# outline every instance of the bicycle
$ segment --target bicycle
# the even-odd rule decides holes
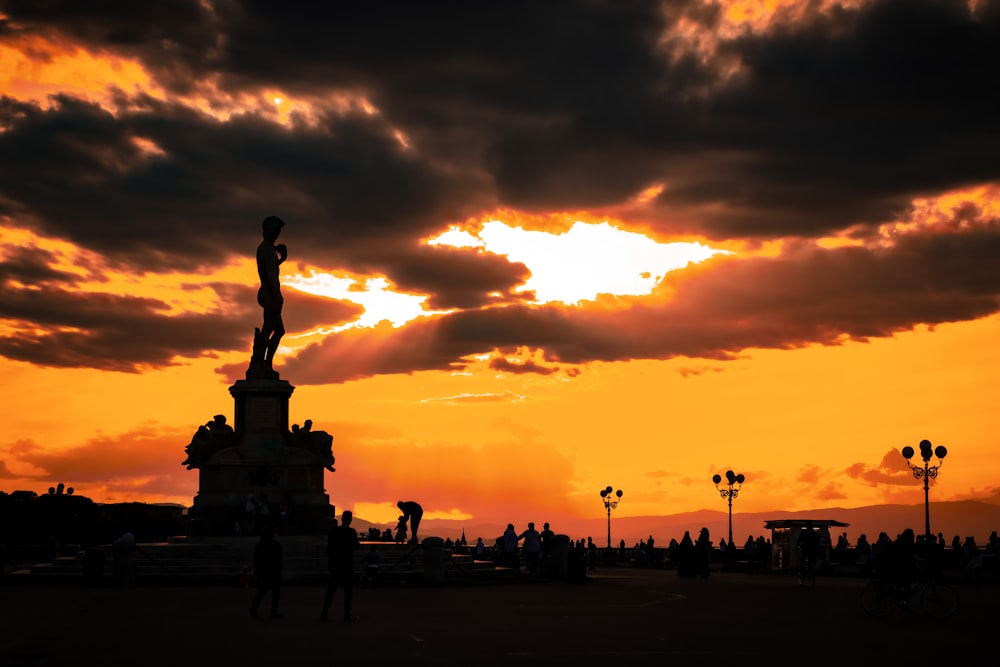
[[[815,587],[817,570],[815,557],[802,555],[798,571],[798,584],[802,587],[807,581],[810,587]]]
[[[907,592],[904,585],[879,578],[874,576],[861,591],[862,606],[869,615],[876,617],[885,617],[898,607],[909,610],[911,600],[918,600],[921,607],[926,614],[934,618],[948,618],[956,612],[958,603],[957,596],[951,587],[928,578],[921,579]]]

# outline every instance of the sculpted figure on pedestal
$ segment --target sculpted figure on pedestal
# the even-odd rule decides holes
[[[293,441],[300,446],[313,452],[327,470],[334,472],[335,457],[332,452],[333,435],[321,430],[312,430],[312,420],[306,420],[301,428],[297,424],[293,424],[292,429]]]
[[[287,249],[285,245],[275,243],[284,225],[283,221],[275,216],[268,216],[262,223],[263,240],[256,251],[256,260],[260,285],[257,301],[263,310],[263,322],[261,328],[255,328],[254,340],[250,365],[247,371],[247,378],[278,379],[278,373],[273,370],[273,359],[281,339],[285,332],[282,317],[283,298],[280,290],[279,267],[287,258]]]
[[[212,455],[221,450],[236,445],[233,428],[226,423],[226,417],[222,415],[215,415],[212,420],[199,427],[192,439],[191,443],[186,446],[185,451],[188,457],[181,463],[189,469],[196,468],[207,462]]]

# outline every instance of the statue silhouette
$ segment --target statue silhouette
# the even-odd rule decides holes
[[[287,257],[287,249],[285,245],[275,243],[285,222],[275,216],[268,216],[262,223],[263,240],[257,250],[256,259],[260,285],[257,300],[263,311],[263,322],[261,328],[255,328],[253,348],[250,366],[247,372],[247,378],[259,378],[278,379],[278,373],[273,370],[273,359],[281,339],[285,332],[282,317],[283,298],[281,294],[279,278],[279,267]]]

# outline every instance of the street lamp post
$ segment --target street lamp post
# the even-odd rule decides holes
[[[933,449],[930,440],[922,440],[919,444],[920,454],[924,465],[914,465],[910,460],[915,454],[914,449],[909,446],[904,447],[901,452],[916,479],[924,479],[925,507],[925,536],[930,539],[931,535],[929,516],[929,480],[937,477],[940,468],[947,453],[946,447],[940,445]],[[931,456],[936,456],[938,460],[937,465],[930,465]]]
[[[718,488],[723,478],[718,474],[714,475],[712,480],[716,487],[722,497],[727,499],[728,503],[729,525],[728,534],[730,549],[733,544],[732,517],[732,500],[737,497],[742,484],[745,480],[744,474],[735,474],[732,470],[728,470],[725,474],[727,488]]]
[[[610,485],[600,491],[600,494],[607,512],[607,523],[608,527],[607,540],[608,549],[611,549],[611,513],[612,509],[616,508],[622,497],[624,491],[620,490],[614,491]]]

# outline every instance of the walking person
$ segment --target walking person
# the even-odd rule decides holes
[[[354,567],[354,551],[360,544],[356,530],[351,526],[353,514],[350,510],[342,512],[341,525],[331,528],[328,538],[327,550],[329,575],[329,581],[324,598],[320,621],[326,621],[333,597],[339,585],[344,589],[343,609],[345,622],[353,622],[359,619],[352,614]]]
[[[283,618],[279,612],[280,588],[283,566],[283,556],[281,544],[275,539],[275,528],[273,524],[265,524],[262,529],[261,537],[254,550],[254,574],[257,581],[258,590],[251,604],[250,617],[257,620],[259,606],[264,596],[269,592],[271,593],[271,619],[278,619]]]

